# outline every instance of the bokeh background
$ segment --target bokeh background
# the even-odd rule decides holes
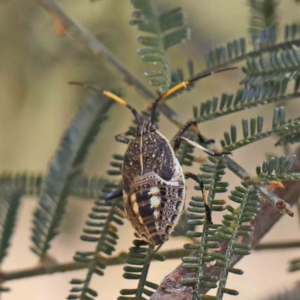
[[[119,76],[110,69],[101,57],[95,57],[86,47],[68,34],[64,37],[58,37],[51,16],[34,1],[18,0],[3,0],[0,5],[0,170],[45,172],[49,160],[58,146],[61,137],[79,106],[89,95],[89,91],[76,87],[67,85],[67,81],[83,81],[110,89],[121,88],[127,101],[139,110],[145,107],[146,102],[138,97],[134,90],[122,83]],[[196,72],[205,69],[204,55],[209,49],[241,37],[248,37],[250,11],[246,0],[182,1],[165,1],[156,1],[159,12],[182,5],[192,31],[191,40],[169,49],[171,68],[185,67],[187,59],[193,59]],[[132,8],[130,1],[102,0],[91,2],[87,0],[64,0],[56,1],[71,18],[97,36],[112,53],[119,62],[143,82],[149,85],[142,73],[150,67],[142,62],[135,50],[140,47],[137,41],[139,33],[136,28],[128,25],[131,18]],[[246,272],[243,276],[229,275],[228,288],[239,289],[238,299],[250,300],[263,298],[293,287],[300,275],[287,273],[288,261],[299,254],[299,250],[275,251],[255,252],[237,265]],[[114,135],[126,131],[132,119],[131,114],[123,107],[116,105],[110,110],[110,116],[94,145],[85,166],[85,172],[90,175],[105,176],[113,153],[124,153],[125,146],[114,141]],[[69,282],[72,278],[84,278],[85,270],[6,282],[12,291],[1,296],[6,300],[25,299],[38,300],[63,299],[68,295],[70,287]],[[76,250],[89,250],[92,245],[80,241],[79,237],[92,204],[91,200],[71,198],[68,205],[67,213],[62,225],[61,233],[52,244],[51,255],[61,262],[70,262]],[[192,116],[192,106],[223,92],[236,92],[243,73],[239,71],[219,74],[201,81],[194,90],[172,100],[168,103],[185,121]],[[8,256],[2,267],[3,271],[19,270],[37,265],[37,257],[29,250],[32,214],[37,204],[37,198],[23,198],[16,230]],[[254,175],[256,166],[261,164],[267,153],[282,154],[284,150],[274,147],[274,141],[270,138],[236,151],[233,158]],[[120,289],[136,285],[122,278],[122,266],[107,267],[105,276],[101,278],[94,276],[92,285],[99,293],[99,299],[116,299]],[[270,123],[274,106],[270,105],[261,108],[228,116],[213,122],[205,122],[200,129],[208,137],[219,141],[223,133],[232,124],[241,124],[241,118],[262,113]],[[291,218],[285,215],[262,241],[278,241],[296,239],[299,235],[298,216]],[[278,7],[280,33],[285,24],[299,23],[299,7],[291,0],[284,0]],[[149,279],[158,283],[179,264],[179,259],[162,263],[156,262],[151,265]],[[134,232],[126,221],[120,231],[120,240],[116,253],[129,249]],[[160,130],[171,139],[177,129],[170,121],[161,115]],[[299,101],[295,100],[287,105],[288,118],[299,116]],[[183,238],[174,238],[164,246],[164,250],[180,248],[187,241]],[[240,181],[231,173],[225,177],[234,187]],[[195,165],[192,169],[197,172],[199,165]]]

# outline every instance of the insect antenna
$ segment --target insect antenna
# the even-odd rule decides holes
[[[107,97],[126,107],[131,110],[137,122],[139,122],[140,118],[140,117],[137,111],[130,105],[125,101],[116,95],[108,91],[100,89],[90,85],[84,83],[78,82],[68,82],[68,84],[81,86],[85,88],[91,89],[101,93]]]
[[[237,69],[239,68],[235,67],[228,67],[230,68],[226,68],[212,72],[209,72],[205,74],[201,75],[198,76],[182,82],[178,84],[164,93],[159,96],[154,102],[152,106],[151,113],[151,123],[154,124],[154,119],[157,106],[159,101],[166,98],[178,90],[186,88],[188,85],[203,78],[207,77],[215,73],[220,73],[226,71]]]

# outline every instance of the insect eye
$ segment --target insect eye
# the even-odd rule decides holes
[[[151,124],[150,130],[153,131],[157,130],[156,129],[156,125],[155,124]]]

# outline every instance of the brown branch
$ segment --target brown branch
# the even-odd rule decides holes
[[[110,66],[122,76],[124,81],[128,84],[135,87],[138,92],[144,97],[148,99],[152,99],[156,96],[149,90],[135,77],[129,72],[117,61],[106,47],[92,34],[87,30],[80,26],[65,13],[54,1],[50,0],[36,0],[37,4],[44,8],[52,17],[55,16],[55,22],[59,22],[61,27],[63,26],[65,30],[69,32],[72,36],[82,44],[86,46],[95,56],[100,56],[104,58],[108,62]]]
[[[182,286],[179,281],[184,278],[193,278],[195,275],[195,271],[184,268],[180,265],[163,279],[160,286],[156,292],[151,296],[150,300],[191,300],[193,296],[193,286]],[[251,244],[254,248],[264,236],[273,226],[281,218],[282,214],[269,202],[261,202],[260,210],[255,219],[251,223],[254,229],[250,237],[241,237],[237,242],[241,242],[247,244]],[[285,200],[290,206],[297,202],[300,195],[300,181],[284,181],[285,189],[283,190],[279,190],[274,193],[280,198]],[[206,275],[210,275],[219,276],[222,269],[214,266],[207,269]],[[298,159],[295,169],[295,173],[300,171],[300,147],[295,152]],[[242,258],[241,256],[233,255],[231,266],[233,266]],[[220,253],[225,254],[227,247],[227,243],[222,241]],[[194,257],[197,252],[192,254]]]
[[[300,248],[300,241],[286,241],[284,242],[272,242],[259,244],[253,248],[257,251],[266,250],[272,250],[285,249],[296,248]]]
[[[157,97],[146,86],[117,61],[109,50],[92,34],[88,30],[81,26],[80,26],[73,20],[52,0],[36,0],[36,3],[45,9],[52,16],[57,33],[61,36],[64,36],[68,32],[78,41],[85,46],[96,56],[101,56],[107,64],[107,66],[123,78],[123,82],[135,89],[138,94],[147,100],[153,100]],[[170,108],[166,104],[159,106],[159,110],[169,119],[178,126],[182,125],[179,116]]]
[[[57,264],[53,263],[43,264],[45,265],[40,264],[34,267],[21,270],[11,271],[6,271],[0,272],[0,282],[15,280],[25,278],[51,274],[63,272],[79,270],[88,268],[89,264],[73,262],[69,262],[67,263],[63,263]],[[108,258],[101,257],[101,262],[107,266],[111,266],[116,265],[125,264],[127,256],[126,252],[122,252],[116,256]],[[162,255],[167,259],[178,259],[183,256],[188,255],[188,251],[183,249],[173,249],[175,250],[162,251],[158,253]]]

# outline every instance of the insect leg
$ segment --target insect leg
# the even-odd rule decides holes
[[[129,144],[130,140],[130,139],[123,136],[121,135],[123,134],[119,134],[115,136],[115,140],[118,142],[124,143],[125,144]]]
[[[155,252],[157,252],[163,245],[164,244],[159,244],[161,245],[158,245],[154,251]]]
[[[126,214],[119,208],[115,206],[114,205],[111,200],[119,197],[123,195],[123,191],[122,190],[118,190],[118,191],[111,192],[107,194],[105,198],[106,204],[107,205],[112,207],[117,213],[125,218],[126,218]]]
[[[122,143],[129,144],[130,140],[131,139],[124,137],[129,135],[134,136],[134,133],[130,131],[127,131],[127,132],[119,134],[115,136],[115,140]]]
[[[200,186],[202,194],[205,207],[206,219],[208,223],[213,224],[212,222],[211,211],[209,207],[209,205],[206,192],[204,188],[204,185],[201,177],[200,176],[189,172],[185,172],[184,174],[186,178],[190,178],[197,182]]]
[[[181,141],[184,141],[194,147],[199,149],[203,151],[209,155],[211,156],[215,156],[232,155],[232,152],[230,151],[216,152],[211,150],[204,147],[199,144],[198,144],[193,141],[192,141],[185,137],[181,136],[174,142],[174,149],[175,153],[178,149]]]
[[[199,129],[197,125],[197,122],[193,119],[189,119],[178,132],[171,141],[171,145],[173,145],[175,141],[179,139],[188,129],[192,126],[198,137],[199,143],[201,144],[205,144],[214,143],[214,140],[205,140],[203,136],[201,134]]]
[[[119,134],[115,136],[115,140],[118,142],[120,142],[125,144],[129,144],[130,140],[130,139],[125,137],[121,134]]]

